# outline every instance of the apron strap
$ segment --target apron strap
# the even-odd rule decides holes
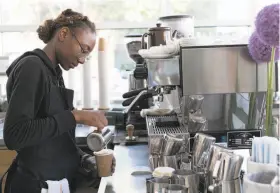
[[[39,184],[40,188],[48,189],[48,185],[45,181],[41,180],[40,179],[37,175],[33,174],[24,168],[22,167],[18,167],[17,170],[20,174],[27,177],[28,178],[33,179],[31,180],[36,180]]]
[[[8,173],[11,166],[10,166],[8,170],[1,176],[0,181],[0,193],[2,193],[2,187],[4,178]]]
[[[48,189],[48,187],[47,183],[41,180],[36,176],[35,176],[28,171],[21,167],[18,167],[17,162],[18,158],[18,154],[16,158],[15,158],[10,166],[5,173],[1,176],[0,181],[0,193],[2,193],[3,181],[5,177],[6,176],[7,176],[5,184],[10,186],[13,177],[13,173],[17,171],[23,175],[25,175],[29,178],[31,178],[37,180],[39,182],[40,188],[43,188]],[[10,187],[5,187],[4,193],[9,193],[8,188]]]
[[[9,177],[8,176],[8,174],[12,171],[14,171],[17,167],[17,155],[16,157],[13,161],[12,163],[7,170],[0,178],[0,193],[2,193],[2,187],[5,176]],[[10,180],[7,178],[6,181],[7,182]],[[5,188],[6,190],[6,187]]]

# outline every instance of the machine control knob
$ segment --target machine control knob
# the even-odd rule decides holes
[[[137,65],[134,71],[134,78],[137,79],[147,79],[148,75],[148,69],[143,65]]]
[[[163,94],[159,94],[158,97],[158,102],[163,102],[163,97],[164,99]]]

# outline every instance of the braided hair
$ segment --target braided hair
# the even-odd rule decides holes
[[[55,33],[57,29],[60,29],[61,27],[78,28],[89,28],[93,33],[97,33],[96,32],[95,24],[89,20],[87,16],[84,16],[80,13],[76,12],[71,9],[66,9],[55,19],[50,19],[45,21],[43,25],[40,25],[37,31],[39,37],[44,43],[48,43],[51,40]]]

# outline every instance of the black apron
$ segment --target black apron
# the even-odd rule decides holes
[[[38,147],[31,147],[31,149],[26,149],[22,151],[18,152],[17,156],[5,174],[0,178],[0,193],[2,193],[2,185],[4,176],[7,175],[6,184],[4,192],[7,193],[40,193],[42,188],[47,188],[46,180],[60,180],[67,177],[72,190],[71,184],[72,184],[80,164],[80,158],[75,141],[75,130],[73,130],[63,134],[55,139],[53,139]],[[65,110],[73,110],[73,103],[74,91],[65,88],[62,76],[54,77],[53,76],[46,65],[46,73],[50,81],[50,88],[45,100],[46,104],[43,110],[47,114],[44,116],[50,116]],[[22,56],[19,60],[27,55],[35,54],[31,52]],[[35,161],[38,153],[39,161]],[[56,156],[64,160],[56,159]],[[33,160],[28,158],[30,157],[34,158]],[[41,57],[36,54],[36,55],[42,59]]]

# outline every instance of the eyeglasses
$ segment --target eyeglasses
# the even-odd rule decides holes
[[[79,57],[77,58],[81,59],[85,59],[86,61],[89,60],[89,55],[88,57],[89,53],[88,55],[87,50],[86,52],[77,38],[75,34],[72,30],[70,30],[72,35],[75,39],[79,45],[81,50],[81,53]]]

